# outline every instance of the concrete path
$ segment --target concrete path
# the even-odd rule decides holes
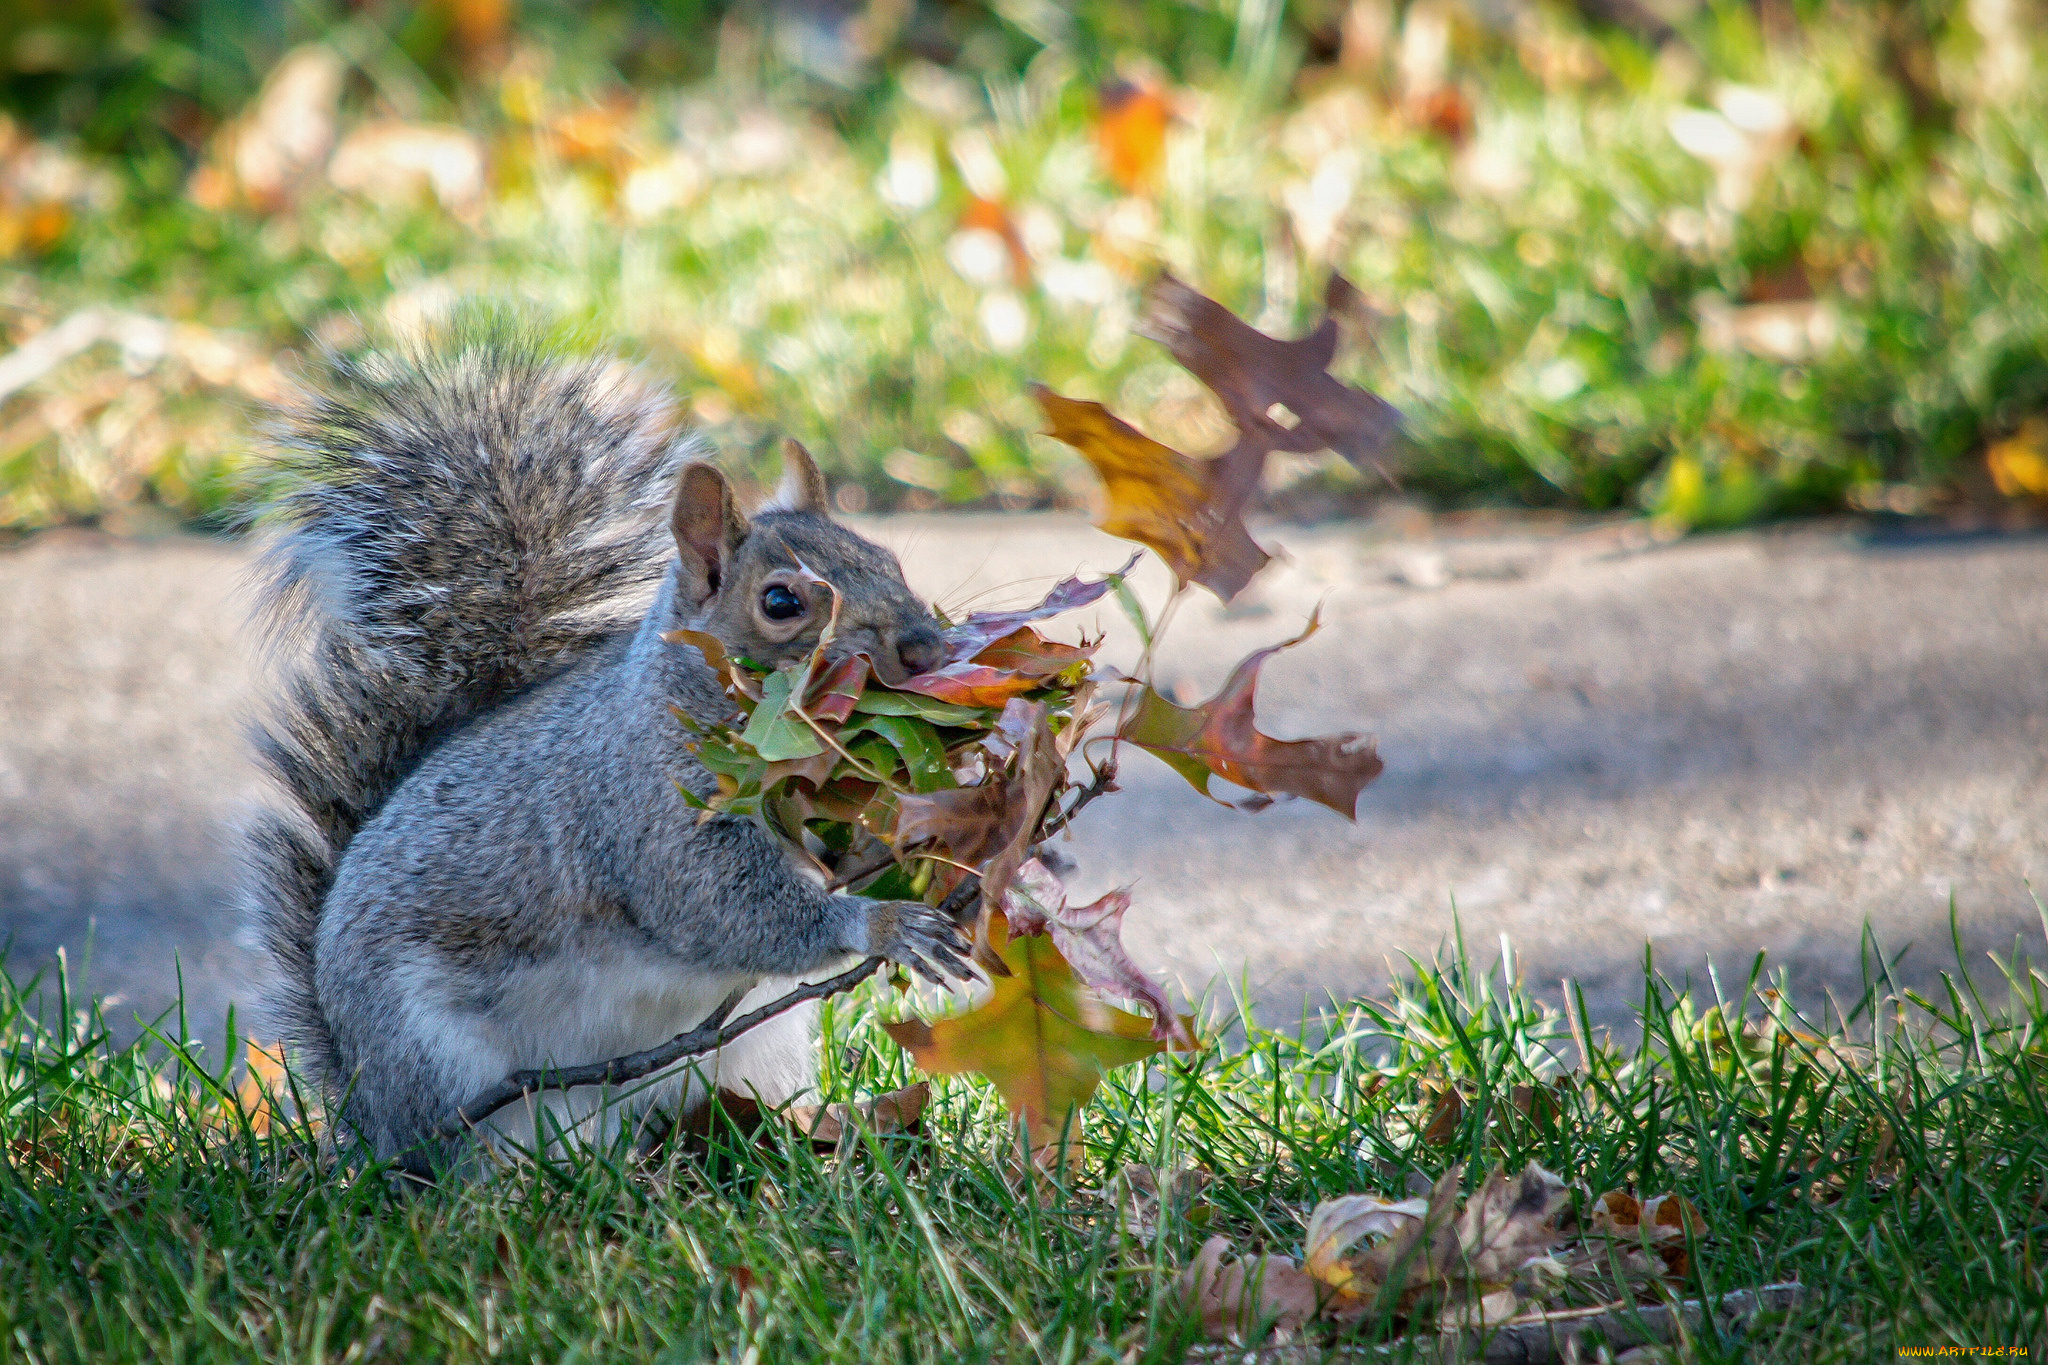
[[[1128,935],[1138,956],[1198,991],[1219,973],[1245,982],[1270,1014],[1380,986],[1403,954],[1429,955],[1452,932],[1454,900],[1469,944],[1488,961],[1505,933],[1531,981],[1579,980],[1601,1018],[1625,1019],[1647,941],[1666,972],[1740,976],[1759,949],[1789,969],[1800,993],[1860,990],[1859,942],[1866,924],[1919,982],[1952,959],[1946,921],[1953,895],[1971,956],[2023,936],[2039,955],[2042,931],[2025,884],[2048,885],[2048,540],[1981,540],[1885,548],[1826,527],[1649,545],[1638,527],[1524,522],[1456,526],[1409,539],[1394,522],[1261,531],[1290,554],[1226,612],[1199,590],[1181,604],[1157,673],[1188,697],[1208,695],[1249,649],[1290,636],[1321,599],[1324,631],[1267,668],[1261,723],[1282,737],[1351,727],[1376,734],[1388,766],[1353,826],[1311,804],[1246,816],[1212,805],[1143,754],[1127,759],[1124,792],[1092,808],[1072,844],[1084,891],[1136,881]],[[12,973],[23,979],[62,946],[76,972],[91,941],[92,981],[124,1018],[166,1006],[181,962],[195,1025],[248,995],[255,970],[230,910],[233,820],[264,794],[241,749],[240,723],[260,699],[260,675],[240,630],[246,546],[193,539],[123,541],[59,532],[0,553],[0,930],[13,934]],[[1068,517],[886,519],[868,528],[903,553],[913,584],[952,607],[1026,600],[1056,576],[1120,563],[1125,548]],[[1111,656],[1130,659],[1134,637],[1114,611],[1099,612]],[[1140,581],[1149,601],[1166,595],[1157,566]]]

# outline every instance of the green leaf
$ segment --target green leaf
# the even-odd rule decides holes
[[[1141,644],[1147,650],[1152,648],[1154,641],[1153,627],[1141,602],[1130,585],[1127,577],[1117,576],[1114,581],[1114,592],[1119,605],[1138,633]]]
[[[855,723],[860,730],[872,733],[881,738],[899,754],[912,789],[920,793],[953,788],[957,785],[946,759],[945,746],[933,728],[922,720],[906,716],[876,715]]]
[[[958,726],[988,726],[999,712],[995,709],[962,706],[911,693],[869,689],[856,701],[854,709],[858,713],[874,716],[900,716],[917,717],[937,725]]]
[[[793,671],[780,670],[763,679],[761,699],[741,736],[761,758],[772,761],[810,757],[823,752],[823,745],[807,723],[787,711],[794,680]]]
[[[848,753],[880,778],[886,780],[893,780],[899,764],[899,757],[895,748],[884,738],[876,736],[862,742],[848,745]],[[847,731],[842,731],[840,737],[844,743],[854,727],[849,727]]]

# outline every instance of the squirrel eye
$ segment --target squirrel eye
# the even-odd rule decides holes
[[[761,594],[761,610],[768,619],[778,621],[787,621],[802,615],[805,609],[803,601],[796,592],[787,586],[777,584],[769,587]]]

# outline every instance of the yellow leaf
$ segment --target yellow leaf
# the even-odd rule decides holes
[[[1037,385],[1034,392],[1050,423],[1050,435],[1078,450],[1092,465],[1105,484],[1106,510],[1098,526],[1110,534],[1142,543],[1157,551],[1181,580],[1206,585],[1228,601],[1268,562],[1268,556],[1252,541],[1237,511],[1222,513],[1212,467],[1188,458],[1121,421],[1099,403],[1070,399]]]
[[[2029,418],[2014,435],[1990,446],[1985,455],[1987,468],[2000,493],[2008,497],[2048,498],[2048,418]]]
[[[969,1013],[933,1022],[913,1019],[884,1026],[928,1074],[981,1074],[994,1083],[1015,1116],[1023,1120],[1034,1151],[1057,1144],[1108,1070],[1152,1056],[1165,1046],[1152,1038],[1153,1021],[1110,1006],[1081,982],[1047,936],[1009,937],[1006,919],[998,912],[988,915],[990,946],[1012,974],[994,979],[989,999]]]

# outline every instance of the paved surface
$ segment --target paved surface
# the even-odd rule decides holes
[[[1352,825],[1305,803],[1246,817],[1210,804],[1142,754],[1126,762],[1126,792],[1093,808],[1073,844],[1084,890],[1137,881],[1128,935],[1138,956],[1199,990],[1218,974],[1246,982],[1269,1014],[1379,986],[1402,954],[1429,955],[1451,934],[1453,901],[1474,951],[1490,961],[1506,933],[1531,981],[1580,980],[1601,1018],[1624,1019],[1646,941],[1667,972],[1739,976],[1762,949],[1805,991],[1858,989],[1864,924],[1923,981],[1950,957],[1946,915],[1953,894],[1970,954],[2043,934],[2025,883],[2048,884],[2048,540],[1973,541],[1885,548],[1827,528],[1648,545],[1632,527],[1503,523],[1412,539],[1383,523],[1264,530],[1290,553],[1227,612],[1199,591],[1182,604],[1158,670],[1188,696],[1206,696],[1245,651],[1287,636],[1322,599],[1323,633],[1269,666],[1259,705],[1265,728],[1284,736],[1351,727],[1377,734],[1388,767]],[[244,758],[239,726],[260,697],[260,673],[240,632],[245,546],[193,539],[122,541],[61,532],[0,552],[0,920],[19,980],[64,950],[76,973],[91,941],[91,987],[117,997],[116,1016],[162,1009],[182,968],[195,1023],[212,1033],[228,1000],[246,999],[256,964],[235,938],[231,827],[265,793]],[[1113,567],[1124,549],[1075,520],[1050,516],[885,520],[869,529],[904,552],[912,583],[950,605],[1021,600],[1069,569]],[[1108,610],[1109,653],[1129,659],[1131,632]]]

